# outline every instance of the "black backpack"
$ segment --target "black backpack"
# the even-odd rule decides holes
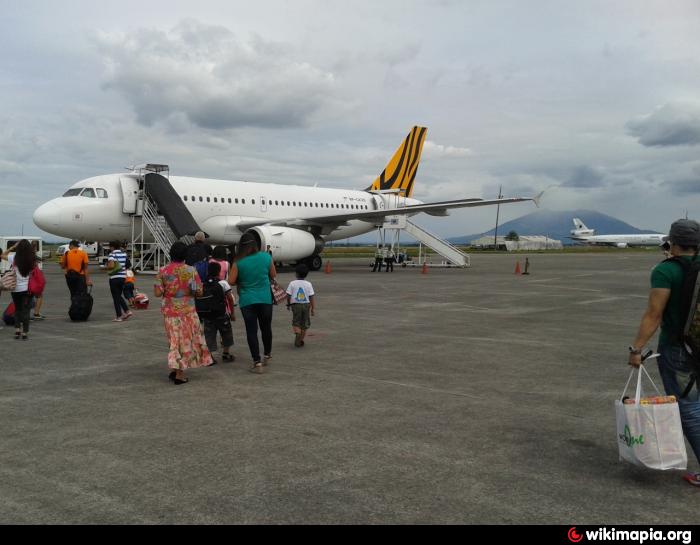
[[[224,289],[219,283],[218,277],[208,277],[203,283],[203,295],[195,299],[196,312],[203,318],[214,318],[226,315],[226,306]]]
[[[695,259],[689,262],[680,257],[671,257],[664,262],[676,262],[682,269],[684,274],[681,292],[681,319],[678,329],[671,333],[673,341],[678,342],[684,346],[691,371],[691,381],[681,397],[686,397],[700,376],[700,260]]]

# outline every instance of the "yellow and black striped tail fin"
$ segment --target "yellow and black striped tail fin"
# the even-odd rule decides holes
[[[414,126],[404,141],[399,147],[384,170],[366,191],[400,189],[403,196],[411,197],[422,150],[427,132],[425,127]]]

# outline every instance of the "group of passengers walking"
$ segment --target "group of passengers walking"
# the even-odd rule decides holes
[[[233,344],[231,320],[235,320],[233,297],[229,295],[233,284],[237,287],[240,309],[245,324],[247,341],[252,359],[251,372],[262,373],[272,358],[272,322],[273,306],[272,287],[277,285],[277,272],[270,253],[260,251],[253,235],[245,234],[241,237],[235,258],[229,263],[225,248],[212,250],[204,242],[204,234],[200,232],[195,237],[195,243],[187,247],[184,243],[176,242],[170,249],[171,263],[159,271],[154,286],[155,296],[163,298],[162,309],[169,346],[168,365],[171,370],[169,377],[176,384],[184,384],[189,380],[183,375],[187,369],[211,365],[216,363],[211,354],[217,351],[217,334],[221,335],[225,361],[234,361],[230,349]],[[310,310],[306,313],[294,311],[295,346],[303,346],[303,335],[310,325],[309,315],[314,313],[315,297],[311,284],[302,287],[302,294],[291,285],[287,291],[288,305],[295,296],[294,305],[307,305]],[[304,264],[297,267],[298,281],[307,275],[308,269]],[[258,328],[262,338],[262,354],[258,335]]]

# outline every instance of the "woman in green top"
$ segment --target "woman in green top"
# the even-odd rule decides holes
[[[263,365],[267,364],[271,358],[272,338],[272,306],[271,281],[276,282],[276,270],[271,255],[265,252],[260,252],[255,237],[249,233],[245,233],[239,241],[236,261],[232,264],[228,279],[229,284],[238,286],[239,306],[243,316],[246,329],[247,340],[253,361],[252,372],[263,373]],[[264,355],[261,359],[258,338],[258,324],[261,331],[264,351]]]

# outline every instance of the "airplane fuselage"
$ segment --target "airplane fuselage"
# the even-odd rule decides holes
[[[589,236],[581,235],[573,235],[571,238],[575,241],[593,245],[602,245],[622,247],[647,246],[657,246],[663,243],[664,234],[622,234],[620,235],[593,235]]]
[[[291,217],[300,219],[336,214],[344,214],[359,210],[371,211],[391,206],[391,199],[364,191],[263,183],[171,176],[168,181],[203,231],[207,233],[212,243],[225,244],[237,243],[242,233],[236,226],[240,222],[253,219],[263,219],[269,222]],[[133,228],[140,231],[140,218],[136,215],[139,190],[139,175],[127,173],[98,176],[77,182],[62,196],[45,203],[34,212],[34,222],[41,229],[58,236],[90,241],[124,240],[132,238],[132,216],[135,220]],[[342,239],[371,232],[376,227],[369,221],[351,220],[322,237],[327,241]],[[402,204],[421,204],[417,199],[402,199]]]

